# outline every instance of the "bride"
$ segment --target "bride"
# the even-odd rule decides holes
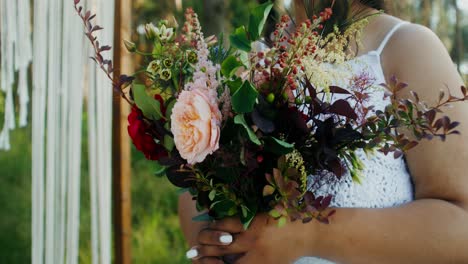
[[[428,263],[468,263],[468,175],[468,104],[458,104],[446,112],[453,119],[463,121],[460,130],[463,135],[450,137],[447,142],[425,141],[406,155],[404,160],[377,154],[371,157],[362,157],[365,164],[364,179],[361,185],[346,180],[330,190],[334,195],[333,207],[337,210],[329,225],[321,224],[315,221],[309,223],[291,222],[279,229],[275,222],[266,215],[257,216],[249,229],[244,231],[238,219],[228,219],[209,224],[197,223],[190,221],[197,213],[193,202],[188,194],[181,196],[179,210],[182,228],[192,249],[186,255],[196,264],[210,264],[223,263],[223,257],[237,255],[236,263],[246,264],[265,263]],[[363,49],[359,49],[356,58],[348,62],[357,73],[365,68],[373,74],[377,83],[384,83],[393,75],[410,84],[410,89],[418,93],[422,100],[430,101],[442,89],[450,88],[457,96],[462,81],[442,43],[430,30],[421,26],[404,22],[390,15],[383,14],[371,17],[362,35]],[[383,5],[383,1],[357,1],[339,0],[351,3],[351,8],[362,9],[375,14]],[[295,0],[296,20],[300,22],[306,19],[304,2],[315,2]],[[381,94],[376,93],[370,103],[381,108],[385,106]],[[332,2],[321,0],[322,4]]]

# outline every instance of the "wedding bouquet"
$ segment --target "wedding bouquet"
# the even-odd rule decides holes
[[[445,117],[435,118],[443,107],[451,103],[468,99],[467,89],[462,87],[463,97],[445,96],[442,92],[437,106],[431,107],[419,101],[418,95],[413,93],[414,100],[400,99],[397,94],[407,86],[394,78],[389,85],[377,87],[367,72],[352,77],[347,67],[331,67],[345,64],[353,55],[348,52],[348,41],[357,35],[365,24],[364,19],[353,24],[342,34],[337,28],[324,35],[324,24],[333,14],[329,8],[290,31],[292,20],[284,15],[272,35],[272,45],[262,50],[255,50],[262,33],[265,22],[273,5],[269,2],[253,9],[248,26],[237,28],[230,37],[230,48],[226,50],[222,35],[218,40],[214,37],[205,38],[196,14],[189,8],[185,14],[185,22],[180,29],[175,22],[161,21],[156,25],[146,24],[146,37],[153,48],[148,52],[138,51],[134,43],[124,42],[128,50],[144,57],[146,64],[136,75],[112,77],[113,69],[112,61],[104,59],[102,53],[111,47],[100,45],[93,34],[102,27],[92,25],[93,15],[79,7],[79,0],[75,0],[75,7],[85,24],[88,36],[97,52],[94,59],[113,81],[114,88],[133,106],[129,119],[128,131],[136,148],[156,164],[158,175],[165,175],[173,184],[190,192],[196,201],[198,210],[207,212],[197,220],[218,219],[237,215],[247,227],[257,213],[267,212],[282,225],[289,219],[306,222],[316,219],[326,224],[334,211],[328,210],[332,197],[315,195],[312,182],[324,179],[337,179],[350,176],[359,183],[359,173],[363,168],[356,151],[392,153],[397,158],[424,139],[441,138],[457,133],[458,124]],[[382,111],[368,104],[368,99],[375,89],[384,89],[391,103]],[[333,85],[349,78],[349,90]],[[411,132],[406,134],[400,133],[400,128]]]

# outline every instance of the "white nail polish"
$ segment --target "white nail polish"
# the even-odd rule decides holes
[[[198,257],[198,250],[192,248],[191,250],[190,248],[190,250],[186,252],[186,255],[187,259],[193,259],[197,257]]]
[[[223,235],[219,237],[221,238],[219,239],[221,243],[226,244],[231,244],[233,242],[233,238],[232,235],[228,234],[227,235]]]

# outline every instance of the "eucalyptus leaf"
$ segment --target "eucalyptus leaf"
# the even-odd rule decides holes
[[[135,84],[132,88],[134,99],[137,106],[142,112],[145,117],[152,120],[159,120],[164,117],[161,110],[161,106],[159,101],[149,96],[146,92],[146,87],[141,84]]]
[[[157,161],[155,163],[156,166],[154,174],[155,174],[155,175],[160,177],[165,176],[166,171],[167,167],[162,165]]]
[[[258,92],[254,86],[248,81],[245,81],[241,87],[232,95],[232,106],[236,113],[249,113],[253,111],[258,96]]]
[[[172,116],[172,111],[174,106],[177,101],[174,97],[170,99],[165,103],[167,104],[166,111],[166,119],[170,120],[171,114]]]
[[[253,131],[249,126],[246,121],[244,117],[244,115],[237,115],[234,119],[234,123],[240,125],[244,127],[247,133],[250,140],[257,145],[261,145],[261,142]]]
[[[202,214],[192,218],[193,221],[196,222],[209,222],[213,221],[213,218],[207,213],[203,213],[205,214]]]
[[[248,29],[249,35],[251,41],[254,41],[260,38],[261,34],[263,31],[264,26],[269,14],[273,8],[273,4],[269,1],[256,7],[252,10],[249,21],[249,25]]]
[[[233,34],[230,35],[230,41],[232,46],[241,50],[248,52],[250,52],[252,48],[251,47],[251,41],[249,40],[247,32],[244,26],[241,26],[235,30]]]
[[[223,62],[221,66],[221,71],[224,76],[229,77],[233,76],[238,68],[243,66],[242,62],[241,62],[234,56],[228,56]]]
[[[235,94],[238,90],[242,87],[243,83],[242,79],[238,78],[235,78],[235,79],[227,81],[226,83],[230,90],[231,95]]]
[[[172,152],[173,148],[174,150],[175,144],[173,137],[169,136],[170,135],[166,135],[164,136],[164,140],[163,144],[167,151],[168,149],[168,152]]]
[[[264,139],[265,149],[268,151],[278,155],[284,155],[290,153],[294,150],[294,145],[274,137],[265,137]]]

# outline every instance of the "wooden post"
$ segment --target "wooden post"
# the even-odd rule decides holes
[[[131,155],[130,142],[127,130],[127,118],[129,111],[129,105],[119,97],[115,97],[113,104],[113,199],[114,257],[115,264],[130,264],[132,259],[131,254],[131,185]],[[122,73],[133,73],[133,68],[131,54],[126,50],[122,39],[131,39],[131,28],[132,0],[115,0],[114,57],[115,77]]]

